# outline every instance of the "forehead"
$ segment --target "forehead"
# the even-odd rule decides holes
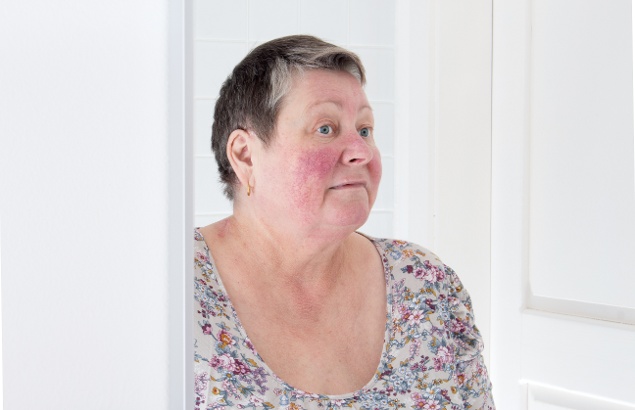
[[[348,72],[342,71],[316,69],[314,70],[309,70],[298,73],[293,76],[290,89],[286,97],[286,107],[307,109],[313,106],[325,103],[332,103],[341,107],[348,105],[361,107],[366,106],[370,107],[364,91],[359,80]]]

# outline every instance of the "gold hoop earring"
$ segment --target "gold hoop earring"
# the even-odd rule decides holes
[[[249,197],[251,193],[251,187],[248,183],[248,187],[247,194]]]

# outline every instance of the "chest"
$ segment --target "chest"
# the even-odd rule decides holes
[[[385,283],[380,269],[376,280],[364,283],[363,288],[350,289],[342,294],[327,296],[322,300],[312,300],[314,296],[305,295],[308,301],[297,295],[287,297],[295,302],[277,304],[270,294],[259,298],[251,296],[241,300],[235,310],[243,333],[266,365],[277,376],[292,386],[301,390],[325,394],[340,394],[355,391],[366,385],[376,373],[385,341],[387,308]]]

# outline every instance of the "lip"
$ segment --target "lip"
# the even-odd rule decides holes
[[[347,181],[340,184],[330,187],[330,189],[337,190],[349,189],[360,188],[365,188],[366,184],[365,182],[361,181]]]

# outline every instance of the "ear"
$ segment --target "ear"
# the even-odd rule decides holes
[[[250,182],[253,167],[252,158],[254,138],[248,131],[237,129],[230,134],[227,144],[226,153],[228,159],[238,179],[241,183],[243,187],[247,187]]]

